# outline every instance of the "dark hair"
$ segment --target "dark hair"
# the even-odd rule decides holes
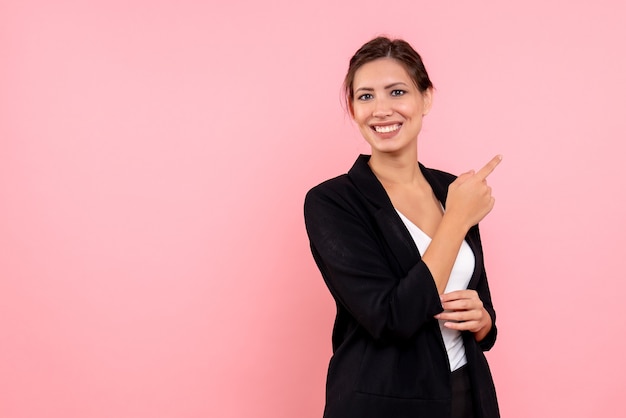
[[[422,93],[433,86],[420,56],[406,41],[399,39],[390,39],[386,37],[377,37],[366,43],[358,50],[350,60],[349,67],[344,80],[343,88],[346,104],[351,110],[351,103],[354,98],[353,86],[355,75],[358,69],[369,62],[382,58],[391,58],[399,62],[406,70],[418,89]]]

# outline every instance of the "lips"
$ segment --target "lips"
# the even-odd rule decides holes
[[[403,125],[399,123],[395,124],[381,126],[383,125],[380,125],[372,126],[372,129],[379,133],[389,133],[397,131]]]

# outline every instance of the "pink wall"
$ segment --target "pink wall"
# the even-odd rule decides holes
[[[9,418],[42,417],[273,417],[320,418],[334,307],[310,256],[302,219],[302,201],[308,187],[348,169],[357,153],[367,150],[339,105],[339,87],[350,56],[360,44],[380,32],[407,38],[422,53],[437,88],[434,109],[425,122],[419,157],[425,164],[455,172],[476,168],[497,152],[506,156],[490,180],[498,200],[495,210],[482,225],[493,294],[499,313],[500,341],[489,355],[504,417],[622,417],[626,306],[620,298],[626,291],[623,266],[626,204],[622,174],[626,132],[623,2],[530,0],[522,2],[390,2],[324,0],[309,4],[283,0],[265,2],[4,0],[0,8],[0,416]]]

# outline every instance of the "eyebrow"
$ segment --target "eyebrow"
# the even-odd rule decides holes
[[[385,90],[390,89],[397,86],[401,85],[403,86],[407,86],[407,84],[403,82],[395,82],[384,87]],[[355,93],[361,91],[374,91],[374,88],[368,87],[361,87],[357,89],[356,88]]]

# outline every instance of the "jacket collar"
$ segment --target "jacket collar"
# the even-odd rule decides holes
[[[384,188],[369,166],[368,163],[371,155],[360,155],[348,173],[348,175],[358,189],[368,200],[371,204],[380,209],[384,208],[393,209],[393,206]],[[433,171],[425,167],[419,162],[419,167],[422,173],[430,185],[437,199],[445,206],[448,185],[435,175]]]

